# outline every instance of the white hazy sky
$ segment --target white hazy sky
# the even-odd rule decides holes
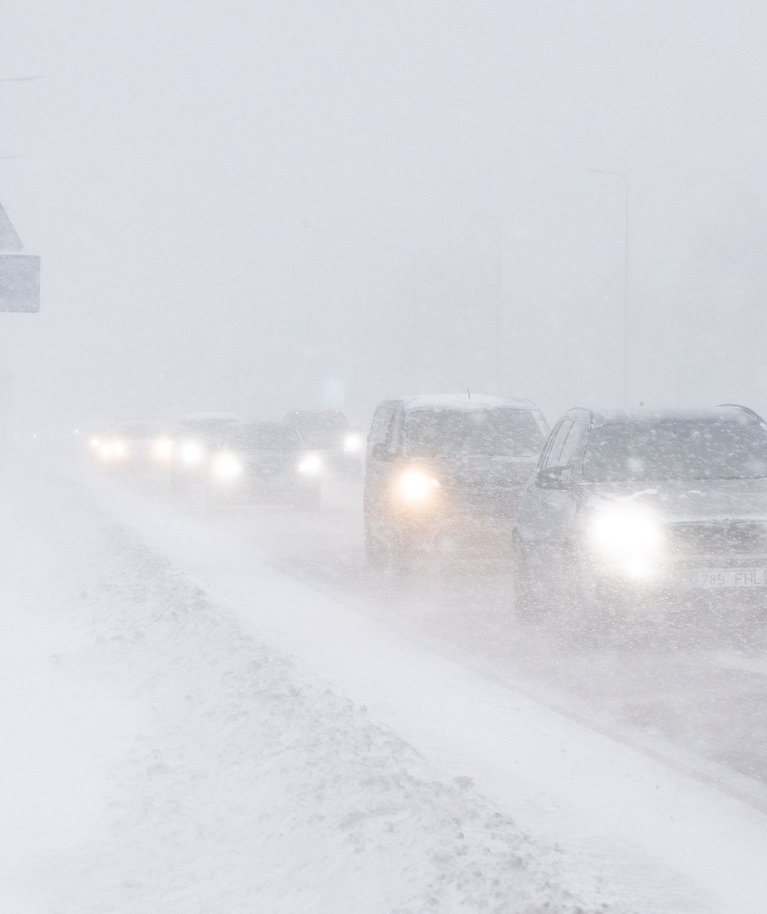
[[[0,157],[0,188],[0,197],[29,248],[43,255],[44,299],[40,316],[1,315],[0,359],[16,376],[16,414],[54,423],[201,408],[236,409],[251,415],[279,414],[296,405],[320,405],[326,380],[344,381],[349,409],[362,413],[379,397],[449,389],[494,390],[499,350],[502,392],[536,398],[550,415],[570,405],[615,400],[620,390],[624,203],[621,181],[586,168],[626,173],[630,187],[631,394],[651,402],[742,400],[767,410],[767,373],[762,355],[767,328],[766,97],[764,58],[767,6],[753,2],[546,2],[292,0],[4,0],[0,6],[0,76],[44,75],[38,82],[0,83]],[[499,274],[501,333],[497,332],[496,282]]]

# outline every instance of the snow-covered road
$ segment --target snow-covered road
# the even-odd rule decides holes
[[[69,482],[41,478],[8,500],[15,507],[14,548],[6,551],[6,596],[18,610],[4,616],[9,658],[22,672],[3,707],[12,753],[5,802],[13,823],[40,822],[25,844],[6,828],[4,884],[33,911],[475,911],[594,910],[762,912],[767,908],[767,819],[759,783],[712,756],[682,749],[649,728],[623,726],[608,694],[599,709],[588,690],[567,688],[575,667],[585,664],[604,689],[608,658],[566,656],[554,642],[497,625],[504,584],[491,573],[402,586],[390,580],[369,580],[362,570],[354,493],[343,492],[317,517],[263,509],[235,509],[210,517],[186,499],[73,470]],[[47,844],[38,838],[49,817],[69,823]],[[543,678],[520,659],[520,644],[529,652]],[[81,817],[70,809],[74,771]],[[40,555],[45,574],[30,571],[29,555]],[[50,794],[31,803],[37,785]],[[41,755],[62,763],[30,764]]]

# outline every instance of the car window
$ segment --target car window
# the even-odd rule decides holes
[[[394,413],[394,403],[388,402],[379,406],[375,413],[372,423],[368,439],[371,444],[383,443],[387,440]]]
[[[295,413],[288,417],[288,424],[298,429],[306,443],[311,447],[322,449],[326,448],[331,449],[339,446],[344,436],[350,429],[349,421],[343,413],[331,410],[317,413],[307,412]]]
[[[562,465],[561,460],[564,447],[570,431],[573,426],[573,421],[569,419],[563,419],[555,429],[543,460],[542,468],[547,468],[558,467]]]
[[[494,407],[486,409],[420,409],[410,412],[406,417],[405,430],[408,452],[414,455],[426,457],[441,455],[482,455],[532,460],[538,455],[544,440],[544,433],[536,415],[530,410],[508,407]]]
[[[563,444],[559,459],[559,466],[571,466],[576,458],[581,438],[581,427],[578,422],[573,421],[570,425],[569,430]]]
[[[391,423],[389,431],[388,442],[390,450],[399,450],[401,446],[404,433],[404,425],[405,419],[404,410],[400,404],[395,404]]]
[[[241,447],[248,449],[265,450],[296,450],[301,446],[302,440],[299,432],[290,426],[278,424],[260,424],[246,427],[239,431],[235,438],[236,443]]]
[[[767,432],[761,422],[746,422],[730,419],[672,419],[653,422],[638,422],[606,425],[592,429],[584,459],[584,478],[591,481],[654,481],[671,479],[740,478],[767,477]]]

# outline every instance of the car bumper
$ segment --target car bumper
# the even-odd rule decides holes
[[[603,596],[666,597],[672,599],[684,599],[702,596],[714,598],[718,596],[763,599],[767,597],[767,555],[730,556],[716,555],[700,555],[681,558],[660,557],[654,560],[611,562],[582,561],[579,570],[581,580],[587,588]]]
[[[389,536],[393,537],[398,547],[416,553],[443,553],[482,554],[491,550],[497,551],[511,544],[512,525],[507,519],[456,510],[431,510],[415,513],[393,515],[387,525]]]

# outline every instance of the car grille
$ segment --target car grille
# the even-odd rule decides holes
[[[672,524],[667,527],[667,534],[671,551],[680,555],[707,555],[722,554],[733,555],[756,554],[767,554],[767,523],[744,521],[718,523],[688,523]]]
[[[477,486],[452,487],[448,490],[451,504],[455,509],[465,511],[477,516],[505,518],[510,518],[514,516],[521,497],[522,487]]]

